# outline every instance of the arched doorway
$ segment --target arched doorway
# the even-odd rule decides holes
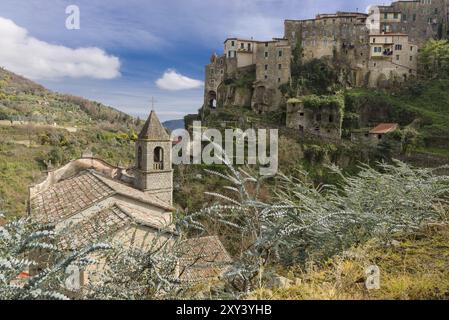
[[[215,91],[211,91],[208,93],[208,97],[207,100],[209,108],[216,109],[217,105],[217,93]]]

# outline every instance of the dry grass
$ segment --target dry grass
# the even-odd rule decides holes
[[[295,279],[296,284],[287,289],[261,289],[251,294],[248,298],[255,299],[319,300],[328,299],[348,300],[359,299],[413,300],[428,299],[449,299],[449,225],[444,225],[430,227],[418,234],[406,237],[399,237],[389,245],[384,245],[373,241],[363,246],[350,250],[342,256],[333,258],[321,266],[309,266],[306,271],[294,267],[284,273],[289,279]],[[380,267],[380,290],[367,290],[365,286],[365,271],[366,267],[374,264]]]

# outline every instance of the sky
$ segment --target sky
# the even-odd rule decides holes
[[[36,81],[54,91],[76,95],[104,103],[134,116],[145,117],[151,109],[151,98],[155,99],[155,109],[161,120],[181,119],[187,113],[195,113],[202,106],[203,94],[204,68],[213,52],[223,53],[223,40],[231,36],[268,40],[274,37],[283,37],[283,19],[300,19],[311,18],[320,13],[330,13],[338,11],[365,11],[370,4],[389,4],[391,1],[367,0],[119,0],[0,0],[0,66]],[[71,18],[72,10],[70,6],[76,6],[79,10],[79,29],[67,28],[66,21],[73,22]]]

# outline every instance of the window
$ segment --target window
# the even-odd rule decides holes
[[[268,42],[265,42],[265,47],[268,47]]]
[[[283,53],[283,51],[281,50],[278,51],[278,56],[281,57],[282,57]]]
[[[228,57],[231,58],[231,51],[229,49],[228,53]]]
[[[241,43],[241,49],[244,49],[244,43]]]
[[[265,58],[268,58],[268,52],[265,52]]]
[[[235,46],[235,42],[233,41],[231,41],[231,46]]]
[[[267,74],[266,76],[265,74],[264,79],[267,80],[268,78]]]
[[[334,121],[334,116],[333,115],[329,115],[329,123],[333,123]]]
[[[410,46],[410,51],[413,51],[413,46]]]
[[[402,19],[403,21],[407,21],[407,15],[406,14],[402,14]]]
[[[301,117],[304,116],[304,112],[301,112],[300,115]]]
[[[396,55],[396,60],[399,61],[400,60],[400,56],[398,55]]]
[[[154,164],[153,168],[156,170],[163,170],[163,160],[164,156],[163,153],[163,149],[160,147],[156,147],[154,150],[154,155],[153,164]]]
[[[399,50],[398,51],[402,50],[402,45],[400,44],[396,44],[395,46],[395,50]]]
[[[438,8],[435,8],[434,13],[437,14],[438,14]]]
[[[251,43],[248,43],[247,48],[248,46],[248,51],[251,51]]]
[[[142,147],[139,146],[138,149],[138,169],[142,169]]]
[[[373,38],[373,43],[376,43],[376,38]]]
[[[264,68],[266,69],[264,70],[268,70],[268,64],[265,64]]]
[[[394,13],[394,19],[398,19],[398,13]]]
[[[384,19],[388,19],[388,13],[384,13]]]
[[[281,78],[278,78],[278,83],[282,82],[281,81]]]
[[[409,60],[412,61],[413,61],[413,56],[410,56]]]
[[[282,68],[282,64],[278,64],[278,69],[281,70]]]
[[[413,14],[412,20],[415,21],[416,21],[416,14]]]

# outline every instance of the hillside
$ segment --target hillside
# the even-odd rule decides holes
[[[0,68],[0,120],[12,120],[29,121],[52,124],[56,122],[57,124],[86,125],[96,122],[106,121],[112,123],[126,123],[134,121],[131,116],[100,103],[69,95],[56,93],[50,91],[38,84],[4,69]]]
[[[4,69],[0,69],[0,210],[4,210],[10,216],[20,216],[26,214],[26,204],[28,193],[28,186],[39,181],[44,177],[47,165],[58,166],[62,165],[73,159],[80,157],[83,152],[87,150],[113,164],[119,164],[125,166],[132,165],[134,157],[134,140],[139,129],[135,122],[134,118],[107,106],[81,98],[52,92],[40,85]]]

